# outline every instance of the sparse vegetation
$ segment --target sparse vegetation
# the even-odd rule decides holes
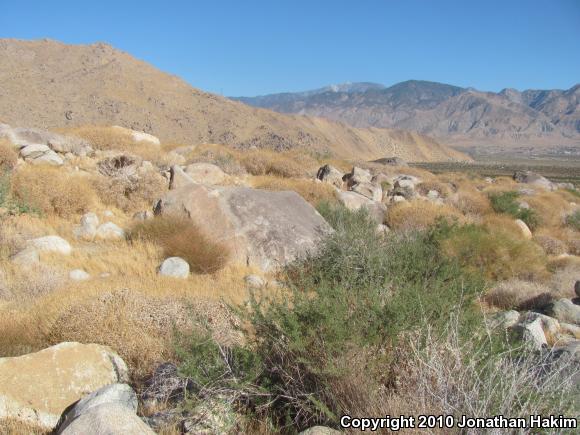
[[[334,188],[330,184],[315,182],[314,180],[298,179],[282,178],[270,176],[255,177],[252,181],[252,184],[255,188],[278,191],[283,191],[287,190],[296,192],[315,207],[322,202],[336,202],[336,196]]]
[[[519,205],[517,201],[519,194],[514,191],[506,191],[508,192],[496,193],[491,193],[490,198],[491,204],[495,212],[508,214],[517,219],[519,219],[526,223],[530,229],[534,229],[539,225],[540,221],[536,212],[530,208],[524,208]]]
[[[3,173],[12,170],[16,164],[18,156],[14,146],[8,140],[4,138],[0,138],[0,173]]]
[[[434,204],[429,201],[416,201],[404,202],[396,205],[389,209],[386,221],[389,226],[393,229],[399,230],[420,229],[425,229],[433,225],[438,219],[443,218],[447,219],[451,221],[465,222],[465,217],[457,210],[447,205]]]
[[[566,217],[566,224],[575,230],[580,231],[580,210],[576,210],[576,211],[572,213]]]
[[[32,208],[47,214],[52,214],[65,217],[89,211],[95,203],[96,197],[88,178],[78,175],[69,175],[57,168],[45,166],[24,167],[14,172],[12,176],[12,195],[19,204],[28,204]]]

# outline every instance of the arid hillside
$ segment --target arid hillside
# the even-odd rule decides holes
[[[254,147],[280,150],[304,146],[323,153],[331,152],[338,157],[372,159],[395,155],[410,161],[436,161],[467,158],[462,154],[448,148],[429,137],[418,134],[378,128],[360,129],[329,121],[301,116],[280,114],[255,108],[195,89],[176,76],[169,75],[106,44],[80,45],[67,45],[53,40],[27,41],[0,39],[0,120],[8,124],[51,129],[87,125],[119,125],[159,136],[163,141],[187,144],[215,143],[244,148]]]

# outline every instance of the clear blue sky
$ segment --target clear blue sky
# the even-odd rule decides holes
[[[195,1],[57,1],[18,1],[0,0],[0,36],[24,39],[50,38],[69,43],[106,42],[153,64],[163,70],[180,76],[196,87],[212,92],[235,96],[304,90],[347,81],[372,81],[388,85],[410,79],[430,80],[494,91],[504,88],[568,88],[580,81],[580,0],[470,1],[418,0],[343,0]]]

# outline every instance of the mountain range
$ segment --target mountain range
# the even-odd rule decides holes
[[[321,117],[359,127],[396,128],[428,135],[474,155],[504,154],[523,155],[561,155],[580,154],[580,83],[567,90],[526,90],[521,92],[514,89],[505,89],[497,93],[433,82],[410,80],[388,87],[374,83],[348,83],[330,86],[307,92],[273,94],[255,97],[238,97],[234,99],[256,107],[266,108],[279,112]]]
[[[184,144],[219,143],[243,149],[253,147],[280,150],[296,147],[306,147],[314,152],[329,153],[348,159],[375,159],[383,157],[398,156],[410,161],[432,161],[465,160],[469,157],[425,135],[399,130],[380,128],[358,128],[320,118],[280,113],[264,109],[260,109],[194,88],[180,78],[163,72],[150,65],[104,43],[88,45],[69,45],[51,40],[26,41],[0,38],[0,121],[11,125],[52,129],[88,125],[119,125],[157,135],[163,141]]]

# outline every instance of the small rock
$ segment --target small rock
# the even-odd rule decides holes
[[[171,257],[164,260],[159,269],[159,274],[165,276],[177,278],[186,278],[189,276],[190,268],[189,264],[181,258],[177,257]]]
[[[81,269],[75,269],[69,272],[69,277],[71,280],[78,281],[84,281],[90,279],[90,275],[85,271]]]
[[[547,346],[547,341],[540,318],[530,322],[517,324],[512,329],[516,335],[517,338],[523,341],[525,345],[534,350],[541,350]]]
[[[440,195],[438,191],[434,190],[429,190],[428,194],[427,192],[427,197],[432,200],[436,200],[439,199]]]
[[[529,184],[549,190],[553,190],[557,187],[553,183],[544,177],[531,171],[516,171],[513,176],[513,178],[516,182]]]
[[[532,239],[533,236],[531,231],[525,222],[524,222],[520,219],[516,219],[515,221],[516,225],[520,228],[522,235],[525,239]]]
[[[96,237],[100,239],[109,240],[117,240],[125,238],[125,231],[115,224],[111,222],[107,222],[102,224],[97,228],[96,233]]]
[[[84,214],[81,218],[80,222],[81,226],[87,226],[94,227],[96,228],[99,224],[99,220],[98,216],[94,213],[93,212],[89,212],[89,213]]]
[[[244,277],[244,280],[248,286],[249,287],[253,289],[260,289],[266,286],[266,281],[261,277],[257,275],[248,275]]]
[[[103,216],[109,218],[114,217],[114,213],[113,212],[109,210],[106,210],[103,212]]]
[[[377,233],[382,234],[388,233],[391,231],[389,227],[387,225],[383,224],[379,224],[378,226],[377,224]]]
[[[28,244],[40,252],[50,252],[57,253],[65,255],[69,255],[71,253],[72,249],[69,243],[65,240],[58,236],[52,235],[33,239],[28,241]]]

